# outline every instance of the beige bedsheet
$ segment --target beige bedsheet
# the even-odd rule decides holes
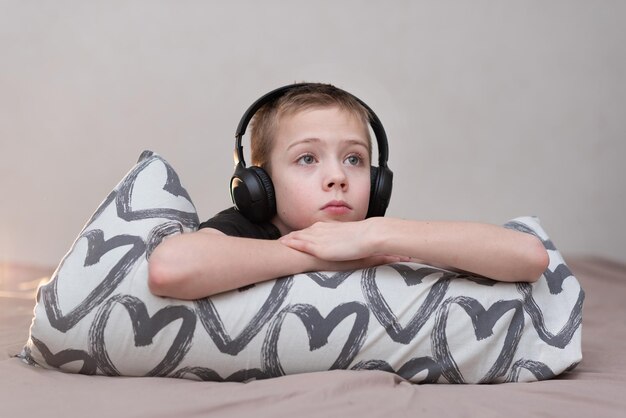
[[[290,376],[247,383],[220,383],[160,378],[129,378],[74,375],[31,367],[10,356],[18,353],[27,337],[34,304],[33,290],[40,278],[50,274],[50,270],[11,265],[0,265],[0,417],[33,417],[43,413],[48,417],[203,417],[207,416],[304,417],[314,416],[385,417],[448,417],[471,416],[482,417],[524,416],[585,417],[626,417],[626,265],[595,257],[565,258],[586,292],[583,321],[583,362],[572,372],[550,381],[490,385],[413,385],[394,375],[379,371],[332,371]]]

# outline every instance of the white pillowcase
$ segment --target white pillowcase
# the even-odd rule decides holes
[[[30,337],[20,356],[29,363],[73,373],[136,376],[165,376],[209,380],[245,381],[298,373],[336,369],[387,370],[414,382],[482,383],[544,380],[574,368],[581,359],[581,322],[584,293],[536,218],[526,217],[512,220],[506,226],[534,234],[542,239],[550,256],[550,266],[538,283],[502,283],[462,275],[420,264],[404,263],[348,272],[316,272],[281,278],[192,302],[153,296],[147,287],[147,258],[166,235],[192,232],[199,224],[193,203],[170,164],[148,150],[98,208],[56,270],[50,282],[40,287]]]

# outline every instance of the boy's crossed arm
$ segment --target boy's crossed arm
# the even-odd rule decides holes
[[[537,280],[545,270],[549,262],[548,254],[540,240],[532,235],[494,225],[470,222],[442,222],[412,221],[400,219],[377,217],[355,222],[319,222],[303,230],[295,231],[280,238],[279,242],[293,248],[326,260],[344,260],[364,258],[379,254],[393,254],[403,257],[409,257],[428,264],[457,269],[496,280],[510,282],[532,282]]]
[[[363,268],[400,261],[408,261],[407,257],[377,256],[365,257],[355,260],[325,260],[310,254],[293,249],[275,240],[266,240],[228,236],[217,230],[210,228],[204,228],[196,232],[171,236],[158,245],[149,258],[149,269],[148,282],[151,292],[157,295],[185,299],[196,299],[235,289],[259,282],[308,271],[339,271]]]
[[[206,228],[194,233],[177,235],[164,240],[151,255],[149,262],[149,285],[152,292],[158,295],[186,299],[196,299],[279,277],[310,271],[337,271],[364,268],[387,263],[416,259],[428,264],[458,269],[502,281],[536,281],[548,265],[548,255],[541,242],[534,236],[492,225],[466,222],[422,222],[388,218],[370,218],[362,221],[350,222],[319,222],[308,228],[288,234],[276,241],[226,236],[217,230]]]

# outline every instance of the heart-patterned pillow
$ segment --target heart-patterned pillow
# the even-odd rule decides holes
[[[297,373],[335,369],[385,370],[415,382],[482,383],[543,380],[573,368],[581,359],[581,317],[584,292],[535,217],[513,219],[505,226],[539,236],[550,254],[550,265],[538,283],[500,283],[411,262],[345,272],[314,272],[272,280],[200,300],[186,301],[152,296],[147,285],[147,261],[154,248],[168,235],[193,232],[198,226],[197,211],[174,169],[161,157],[148,150],[95,211],[49,281],[39,289],[30,336],[20,356],[30,364],[74,373],[137,376],[161,376],[219,381],[246,381]]]

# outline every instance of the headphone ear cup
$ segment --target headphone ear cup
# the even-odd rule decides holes
[[[247,168],[238,164],[232,177],[230,185],[231,193],[231,199],[238,210],[247,218],[253,222],[257,223],[270,221],[276,212],[276,206],[274,190],[272,181],[266,171],[259,167],[253,166]]]
[[[371,166],[371,184],[370,197],[367,218],[371,217],[384,216],[390,200],[393,182],[393,172],[387,167],[375,167]]]
[[[262,185],[264,198],[265,198],[264,209],[262,210],[264,213],[262,217],[264,221],[269,221],[276,213],[276,205],[275,194],[272,180],[268,173],[264,169],[260,167],[254,166],[249,167],[256,175],[260,181]]]
[[[369,206],[372,207],[371,202],[376,199],[375,198],[377,183],[378,171],[378,167],[372,166],[370,166],[370,179],[371,183],[370,192],[370,202]],[[369,208],[368,211],[369,213]]]

